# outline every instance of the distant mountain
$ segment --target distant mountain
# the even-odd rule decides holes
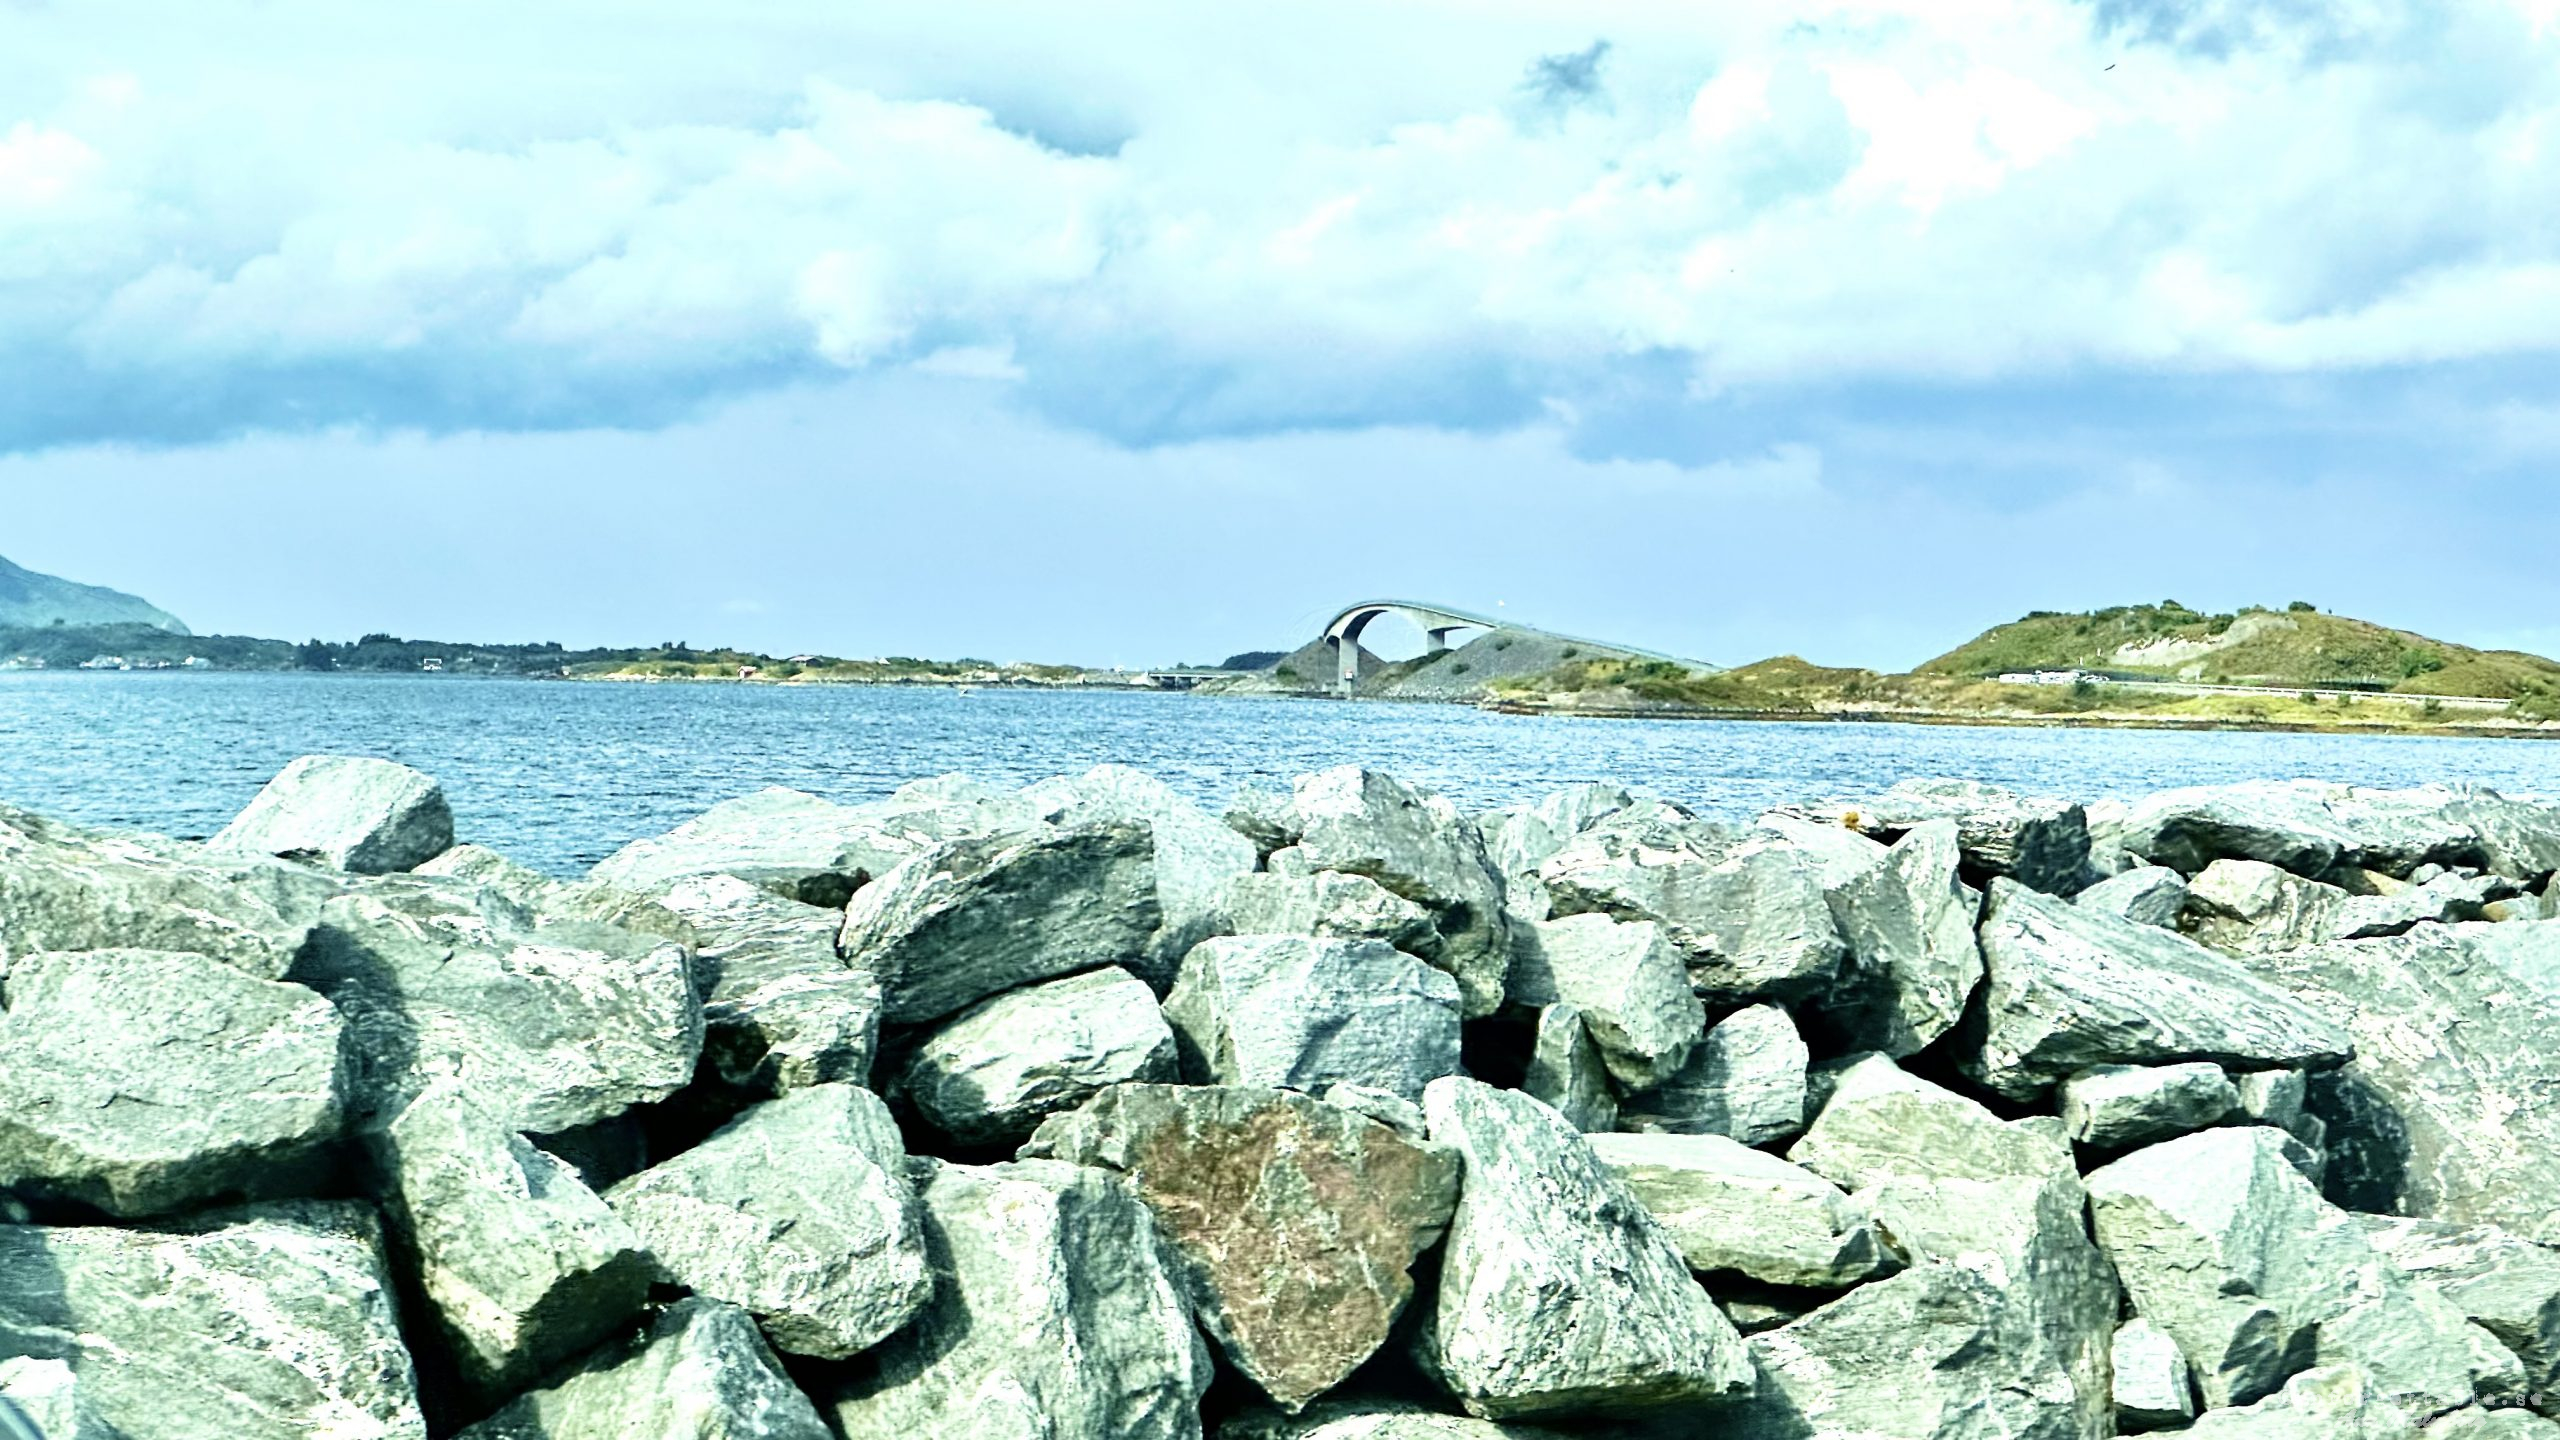
[[[104,587],[86,585],[27,570],[0,557],[0,628],[40,628],[60,624],[68,626],[138,624],[181,635],[190,633],[182,621],[138,597]]]
[[[2038,612],[1992,629],[1920,667],[1919,674],[1986,677],[2005,673],[2077,669],[2117,676],[2245,685],[2347,685],[2409,693],[2514,698],[2560,692],[2560,663],[2519,651],[2484,651],[2295,604],[2282,611],[2251,607],[2230,613],[2204,615],[2172,601],[2073,613]]]

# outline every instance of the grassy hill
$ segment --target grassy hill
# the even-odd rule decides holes
[[[22,627],[140,625],[180,635],[188,633],[181,621],[138,597],[104,587],[81,584],[25,569],[0,557],[0,627]]]
[[[2208,616],[2171,601],[2077,613],[2037,612],[1990,630],[1918,668],[1917,674],[1979,678],[2020,671],[2079,669],[2128,678],[2153,678],[2221,684],[2322,687],[2514,699],[2560,695],[2560,662],[2520,652],[2480,650],[2295,604],[2282,612],[2255,608]]]

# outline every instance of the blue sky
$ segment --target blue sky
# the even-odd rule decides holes
[[[141,592],[208,630],[402,634],[1153,662],[1297,641],[1343,600],[1410,594],[1726,662],[1776,653],[1903,667],[2020,611],[2170,597],[2210,608],[2301,599],[2475,643],[2560,651],[2551,476],[2560,431],[2560,0],[2236,4],[2207,0],[1840,0],[1775,7],[1516,0],[1376,5],[574,3],[373,8],[281,0],[251,8],[0,2],[0,555]]]

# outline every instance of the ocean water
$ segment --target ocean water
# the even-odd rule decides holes
[[[1859,798],[1909,776],[1959,776],[2086,800],[2195,783],[2306,776],[2390,787],[2469,779],[2512,793],[2560,797],[2560,743],[2513,740],[1804,723],[1610,720],[1501,716],[1464,707],[1209,697],[1183,694],[539,682],[453,677],[48,672],[0,675],[0,800],[79,821],[201,837],[216,830],[290,759],[312,751],[375,755],[410,763],[443,781],[463,836],[555,873],[576,874],[633,838],[661,833],[719,800],[780,784],[851,802],[880,796],[908,780],[957,770],[1012,784],[1116,761],[1149,771],[1215,808],[1240,785],[1356,762],[1438,789],[1467,807],[1497,806],[1591,779],[1637,784],[1706,812],[1744,818],[1781,802]]]

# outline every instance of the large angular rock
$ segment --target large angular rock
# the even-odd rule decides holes
[[[380,759],[315,755],[291,761],[209,845],[212,850],[269,855],[305,861],[356,874],[403,873],[438,856],[454,844],[454,818],[438,783],[408,766]]]
[[[444,1085],[422,1093],[372,1139],[380,1187],[402,1260],[431,1307],[464,1386],[481,1402],[506,1399],[545,1372],[602,1342],[636,1315],[646,1298],[654,1270],[638,1237],[563,1163],[487,1119],[457,1086]]]
[[[1735,1272],[1772,1285],[1841,1290],[1902,1268],[1902,1258],[1861,1207],[1828,1181],[1786,1161],[1715,1135],[1597,1134],[1588,1137],[1595,1155],[1617,1175],[1670,1235],[1694,1272]]]
[[[1722,1135],[1748,1145],[1767,1144],[1800,1133],[1806,1118],[1808,1049],[1787,1012],[1773,1005],[1756,1005],[1736,1012],[1713,1025],[1680,1070],[1658,1088],[1624,1098],[1619,1105],[1620,1126],[1632,1131]]]
[[[16,1355],[65,1362],[75,1376],[79,1404],[100,1424],[135,1440],[301,1440],[320,1434],[356,1440],[423,1440],[427,1432],[417,1404],[413,1366],[402,1344],[378,1228],[360,1207],[304,1204],[212,1217],[166,1231],[0,1225],[0,1345]]]
[[[642,1436],[678,1440],[833,1440],[816,1409],[781,1368],[751,1319],[737,1308],[708,1299],[689,1298],[667,1309],[643,1335],[602,1351],[555,1385],[526,1394],[488,1419],[461,1432],[460,1440],[622,1440]]]
[[[784,1351],[834,1360],[857,1354],[904,1326],[931,1296],[917,1200],[905,1172],[904,1142],[885,1105],[869,1092],[846,1084],[806,1088],[754,1107],[695,1147],[610,1189],[605,1200],[645,1243],[667,1275],[696,1293],[737,1305],[754,1315],[773,1344]]]
[[[2427,1425],[2423,1432],[2425,1440],[2560,1440],[2560,1424],[2523,1410],[2490,1410],[2471,1408],[2455,1412]]]
[[[1597,913],[1534,924],[1528,943],[1518,946],[1512,970],[1511,998],[1529,1007],[1568,1004],[1578,1008],[1615,1081],[1631,1090],[1661,1085],[1677,1074],[1705,1033],[1705,1011],[1691,990],[1681,956],[1654,922],[1620,922]]]
[[[1433,1139],[1457,1148],[1465,1164],[1460,1200],[1447,1243],[1437,1304],[1418,1343],[1426,1366],[1470,1413],[1487,1418],[1640,1412],[1742,1394],[1751,1386],[1750,1364],[1738,1335],[1693,1279],[1672,1239],[1575,1131],[1550,1109],[1532,1099],[1459,1077],[1435,1081],[1423,1099]]]
[[[2341,888],[2301,878],[2264,862],[2224,859],[2209,864],[2190,884],[2184,929],[2196,939],[2227,954],[2264,953],[2339,940],[2400,934],[2420,923],[2481,919],[2485,898],[2481,882],[2447,874],[2422,885],[2394,886],[2390,894],[2353,894]]]
[[[849,965],[878,974],[883,985],[883,1021],[904,1025],[938,1019],[990,995],[1075,972],[1144,960],[1160,922],[1152,835],[1143,825],[1111,824],[1028,837],[1000,835],[951,842],[916,855],[859,892],[848,906],[838,948]]]
[[[2240,1108],[2239,1091],[2220,1068],[2206,1061],[2164,1066],[2095,1066],[2066,1078],[2059,1087],[2060,1111],[2065,1130],[2075,1142],[2102,1150],[2131,1148],[2222,1122]]]
[[[2520,1399],[2524,1379],[2519,1362],[2432,1290],[2417,1285],[2369,1243],[2354,1219],[2325,1201],[2285,1156],[2289,1136],[2268,1128],[2235,1128],[2199,1132],[2136,1152],[2088,1176],[2096,1234],[2141,1315],[2174,1339],[2188,1358],[2208,1407],[2246,1405],[2276,1392],[2291,1375],[2314,1364],[2350,1362],[2369,1370],[2382,1394],[2416,1421],[2482,1398]]]
[[[1986,887],[1994,877],[2007,877],[2040,892],[2069,895],[2086,883],[2090,849],[2087,814],[2079,804],[2058,798],[2025,796],[1981,782],[1953,779],[1918,779],[1901,782],[1880,796],[1856,807],[1854,825],[1869,835],[1891,842],[1934,819],[1955,823],[1969,881]]]
[[[1219,1427],[1216,1440],[1563,1440],[1557,1432],[1524,1425],[1510,1425],[1429,1411],[1405,1402],[1325,1402],[1296,1417],[1277,1411],[1253,1411],[1236,1416]]]
[[[2176,929],[2187,904],[2188,888],[2185,878],[2168,867],[2143,865],[2127,869],[2078,893],[2073,902],[2084,909],[2101,910],[2140,924]]]
[[[1788,1152],[1789,1159],[1851,1190],[1896,1177],[1991,1179],[2018,1177],[2070,1177],[2077,1174],[2072,1149],[2060,1125],[2049,1117],[2005,1122],[1977,1102],[1907,1073],[1885,1056],[1867,1056],[1845,1066],[1831,1078],[1831,1091],[1803,1136]]]
[[[935,1279],[933,1301],[913,1325],[878,1348],[831,1403],[839,1434],[921,1440],[1199,1440],[1199,1404],[1212,1370],[1162,1249],[1151,1214],[1124,1179],[1099,1169],[1032,1159],[984,1168],[930,1164],[920,1188]]]
[[[691,1080],[702,1043],[702,1011],[682,946],[605,927],[575,924],[524,927],[520,914],[482,906],[438,883],[401,880],[329,902],[290,978],[326,994],[348,1021],[350,1107],[360,1115],[390,1114],[438,1077],[459,1078],[475,1103],[506,1129],[545,1134],[585,1126],[669,1095]]]
[[[1510,955],[1502,876],[1494,867],[1476,830],[1445,799],[1353,765],[1297,778],[1289,812],[1290,846],[1269,865],[1275,872],[1301,875],[1325,871],[1363,875],[1431,912],[1441,940],[1437,949],[1424,957],[1458,980],[1468,1019],[1490,1015],[1502,1004]]]
[[[2401,1409],[2384,1394],[2365,1370],[2353,1365],[2330,1365],[2302,1372],[2289,1380],[2280,1392],[2245,1407],[2210,1410],[2182,1434],[2193,1440],[2413,1440],[2417,1432]]]
[[[1162,781],[1129,767],[1105,764],[1072,779],[1060,777],[1031,786],[1024,794],[1053,823],[1074,827],[1109,822],[1144,824],[1152,830],[1161,928],[1150,943],[1142,973],[1167,983],[1185,954],[1199,941],[1231,930],[1225,909],[1230,884],[1255,871],[1259,860],[1254,844]]]
[[[307,936],[311,915],[320,902],[307,888],[335,889],[328,880],[308,872],[290,878],[267,873],[289,869],[278,862],[225,864],[196,850],[152,837],[114,835],[73,829],[23,812],[0,811],[0,970],[16,957],[47,951],[88,951],[137,948],[206,954],[261,980],[285,976]]]
[[[1531,1052],[1519,1089],[1556,1109],[1575,1128],[1586,1133],[1616,1130],[1620,1110],[1600,1051],[1576,1006],[1554,1004],[1540,1010],[1534,1027]]]
[[[2418,1281],[2434,1288],[2472,1321],[2504,1343],[2524,1363],[2526,1383],[2548,1409],[2560,1384],[2560,1252],[2489,1226],[2465,1226],[2433,1221],[2350,1213],[2367,1242]]]
[[[1539,870],[1558,917],[1589,913],[1660,922],[1684,956],[1696,992],[1713,1005],[1796,999],[1821,993],[1832,984],[1847,953],[1818,876],[1818,861],[1784,841],[1766,837],[1714,849],[1691,833],[1658,826],[1619,828],[1604,825],[1580,835]]]
[[[1847,947],[1847,959],[1821,1009],[1819,1024],[1839,1048],[1909,1056],[1954,1030],[1984,971],[1974,926],[1980,897],[1960,880],[1958,832],[1953,820],[1935,820],[1912,827],[1874,864],[1846,868],[1848,877],[1824,890],[1835,924]]]
[[[594,867],[590,878],[636,892],[656,894],[682,878],[729,874],[790,899],[839,910],[857,889],[930,845],[975,830],[940,807],[843,806],[797,791],[777,787],[716,805],[663,836],[637,840]]]
[[[0,1431],[18,1440],[123,1440],[122,1436],[98,1418],[81,1399],[77,1375],[66,1361],[19,1356],[0,1361]]]
[[[918,1044],[898,1081],[901,1090],[927,1124],[966,1147],[1020,1142],[1049,1115],[1074,1108],[1104,1088],[1125,1081],[1170,1081],[1179,1077],[1174,1035],[1146,983],[1115,967],[1004,993],[961,1012]]]
[[[1413,1293],[1410,1267],[1447,1229],[1457,1198],[1459,1163],[1454,1152],[1413,1141],[1348,1110],[1281,1090],[1124,1084],[1105,1091],[1081,1110],[1048,1120],[1026,1152],[1120,1171],[1153,1213],[1196,1314],[1236,1368],[1284,1409],[1295,1411],[1342,1382],[1382,1346]]]
[[[1981,932],[1987,975],[1987,1029],[1972,1073],[2009,1099],[2030,1100],[2073,1071],[2098,1064],[2146,1064],[2203,1059],[2255,1068],[2332,1065],[2350,1058],[2352,1043],[2335,1020],[2182,936],[2074,905],[2002,880],[1993,885]]]
[[[2117,1328],[2112,1347],[2113,1390],[2117,1425],[2130,1432],[2185,1427],[2197,1414],[2190,1368],[2173,1340],[2144,1319],[2136,1318]]]
[[[1589,827],[1636,802],[1633,793],[1620,786],[1594,783],[1576,786],[1550,794],[1537,801],[1478,817],[1477,824],[1496,869],[1513,882],[1532,882],[1539,866]]]
[[[1755,1335],[1748,1342],[1759,1380],[1755,1394],[1717,1418],[1722,1428],[1702,1433],[1756,1440],[1998,1440],[2008,1437],[2051,1437],[2055,1440],[2104,1440],[2107,1428],[2089,1429],[2077,1416],[2072,1382],[2051,1351],[2022,1330],[2024,1316],[1999,1283],[1955,1264],[1928,1264],[1859,1288],[1792,1323]]]
[[[167,952],[118,950],[24,956],[7,972],[0,1028],[0,1190],[28,1198],[82,1202],[119,1218],[162,1214],[215,1201],[306,1193],[327,1179],[343,1116],[337,1077],[342,1021],[324,998],[299,986],[257,979],[207,956]]]
[[[2358,867],[2405,879],[2419,864],[2480,865],[2490,859],[2488,841],[2462,814],[2454,793],[2441,789],[2381,791],[2310,781],[2263,781],[2162,791],[2135,803],[2123,822],[2121,844],[2130,853],[2191,875],[2222,858],[2263,861],[2305,877],[2318,877],[2339,866]]]
[[[1163,1009],[1185,1050],[1185,1064],[1213,1083],[1312,1089],[1337,1080],[1369,1085],[1415,1100],[1429,1081],[1458,1072],[1460,997],[1457,981],[1445,973],[1378,942],[1325,940],[1291,936],[1242,936],[1211,939],[1194,949]]]
[[[868,1084],[879,1028],[882,989],[877,974],[845,965],[835,950],[841,915],[775,895],[733,875],[707,875],[678,879],[658,896],[660,903],[692,925],[699,939],[692,967],[705,1018],[704,1058],[721,1082],[752,1095],[775,1096],[797,1088],[836,1082]]]
[[[1327,871],[1298,876],[1260,872],[1234,877],[1223,900],[1226,917],[1235,935],[1290,934],[1320,938],[1377,940],[1416,955],[1435,951],[1442,942],[1429,910],[1388,891],[1366,876]]]
[[[2328,1127],[2329,1193],[2358,1210],[2501,1227],[2530,1240],[2560,1244],[2560,1063],[2549,1038],[2560,1031],[2560,927],[2484,923],[2425,927],[2410,934],[2241,958],[2259,975],[2346,1024],[2358,1058],[2313,1085],[2313,1111]]]
[[[2560,869],[2560,807],[2506,797],[2487,787],[2456,783],[2428,789],[2443,796],[2442,811],[2450,820],[2470,827],[2480,837],[2479,863],[2489,874],[2506,877],[2530,888],[2540,888]]]
[[[468,843],[455,845],[411,869],[407,873],[426,878],[453,879],[470,885],[496,889],[529,907],[560,884],[555,879],[490,848]]]

